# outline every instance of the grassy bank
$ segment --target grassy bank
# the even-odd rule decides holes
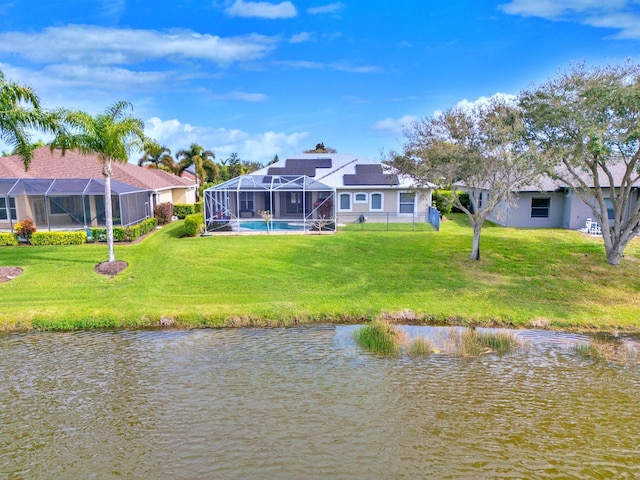
[[[430,321],[461,324],[470,323],[640,330],[640,243],[634,239],[619,267],[605,264],[602,240],[571,231],[489,228],[483,231],[481,262],[469,261],[471,232],[460,217],[443,223],[441,232],[343,232],[336,235],[310,236],[276,235],[181,238],[182,226],[180,221],[159,230],[137,244],[116,245],[116,258],[129,262],[129,267],[114,279],[96,274],[92,268],[107,258],[105,245],[54,247],[0,247],[0,266],[22,266],[24,273],[10,282],[0,283],[0,329],[113,327],[155,325],[175,322],[184,326],[304,323],[372,319],[381,314],[412,311]]]

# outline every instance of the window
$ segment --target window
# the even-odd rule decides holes
[[[413,214],[415,211],[415,194],[408,192],[399,192],[399,214]]]
[[[478,208],[481,209],[483,204],[483,193],[481,192],[479,193],[478,202]]]
[[[354,203],[367,203],[368,199],[367,198],[367,194],[365,193],[356,193],[354,196]]]
[[[301,214],[303,211],[302,192],[286,192],[286,214]]]
[[[254,197],[253,192],[240,192],[240,210],[248,210],[253,211],[254,209]]]
[[[608,218],[611,224],[615,221],[615,213],[614,211],[612,202],[610,198],[605,198],[605,202],[607,209],[607,214]]]
[[[17,219],[15,202],[15,198],[11,197],[8,202],[9,212],[7,212],[7,199],[3,197],[0,197],[0,220],[9,220],[9,214],[12,221]]]
[[[350,211],[351,209],[351,194],[347,193],[341,193],[339,197],[339,209],[343,211]]]
[[[370,196],[370,210],[373,211],[382,211],[383,209],[383,194],[381,193],[372,193]]]
[[[74,202],[74,198],[70,197],[49,197],[50,207],[50,214],[65,214],[72,213],[75,209]]]
[[[531,203],[531,218],[548,218],[549,216],[550,202],[550,198],[532,198]]]

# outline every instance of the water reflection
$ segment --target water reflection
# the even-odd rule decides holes
[[[640,369],[597,362],[577,356],[572,348],[590,339],[582,335],[530,330],[516,332],[531,347],[513,354],[469,359],[444,355],[386,358],[360,351],[353,343],[353,326],[303,328],[173,331],[46,333],[0,336],[0,478],[172,478],[279,479],[319,478],[640,478],[640,415],[636,405],[640,387]],[[439,327],[406,327],[407,336],[435,336]]]

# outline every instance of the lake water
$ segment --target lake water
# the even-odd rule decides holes
[[[640,478],[640,367],[609,364],[583,358],[574,353],[575,344],[589,341],[584,335],[527,330],[515,332],[529,347],[505,356],[488,355],[467,359],[448,355],[384,358],[361,351],[352,342],[353,326],[299,328],[13,334],[0,336],[0,479],[330,479],[615,478]],[[407,327],[408,335],[437,336],[442,331],[437,327]]]

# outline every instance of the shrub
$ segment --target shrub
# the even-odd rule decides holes
[[[103,242],[101,241],[106,241],[106,228],[99,227],[95,227],[91,229],[91,235],[94,241]],[[121,227],[113,227],[113,235],[114,241],[127,241],[127,228]]]
[[[157,226],[158,222],[156,218],[149,218],[136,225],[134,225],[127,227],[113,227],[114,241],[126,241],[128,242],[133,241],[142,236],[154,230]],[[91,228],[91,236],[94,241],[101,242],[106,241],[106,228],[98,227]]]
[[[441,217],[450,213],[451,213],[453,204],[453,192],[446,190],[437,190],[433,192],[433,200],[437,209],[440,213]]]
[[[203,205],[203,201],[199,201],[194,204],[194,213],[203,213],[204,210]]]
[[[17,236],[13,233],[0,233],[0,246],[10,246],[17,245],[19,244]]]
[[[85,231],[75,231],[71,232],[56,231],[52,232],[34,232],[31,238],[31,244],[40,246],[47,245],[80,245],[86,243],[87,235]]]
[[[159,225],[169,224],[172,220],[173,212],[173,206],[170,202],[166,202],[157,205],[154,209],[154,216],[157,220]]]
[[[184,219],[189,215],[196,213],[194,204],[173,204],[173,215],[180,219]]]
[[[461,203],[465,208],[469,209],[470,207],[470,202],[469,193],[467,192],[458,192],[458,197]],[[453,205],[452,210],[452,212],[457,213],[464,213],[460,209]]]
[[[185,218],[184,225],[185,235],[187,236],[194,237],[200,233],[203,229],[204,225],[204,218],[203,214],[195,214],[189,215]]]
[[[37,231],[33,221],[29,219],[25,219],[25,220],[18,222],[14,226],[14,230],[17,236],[23,238],[29,244],[32,234]]]

